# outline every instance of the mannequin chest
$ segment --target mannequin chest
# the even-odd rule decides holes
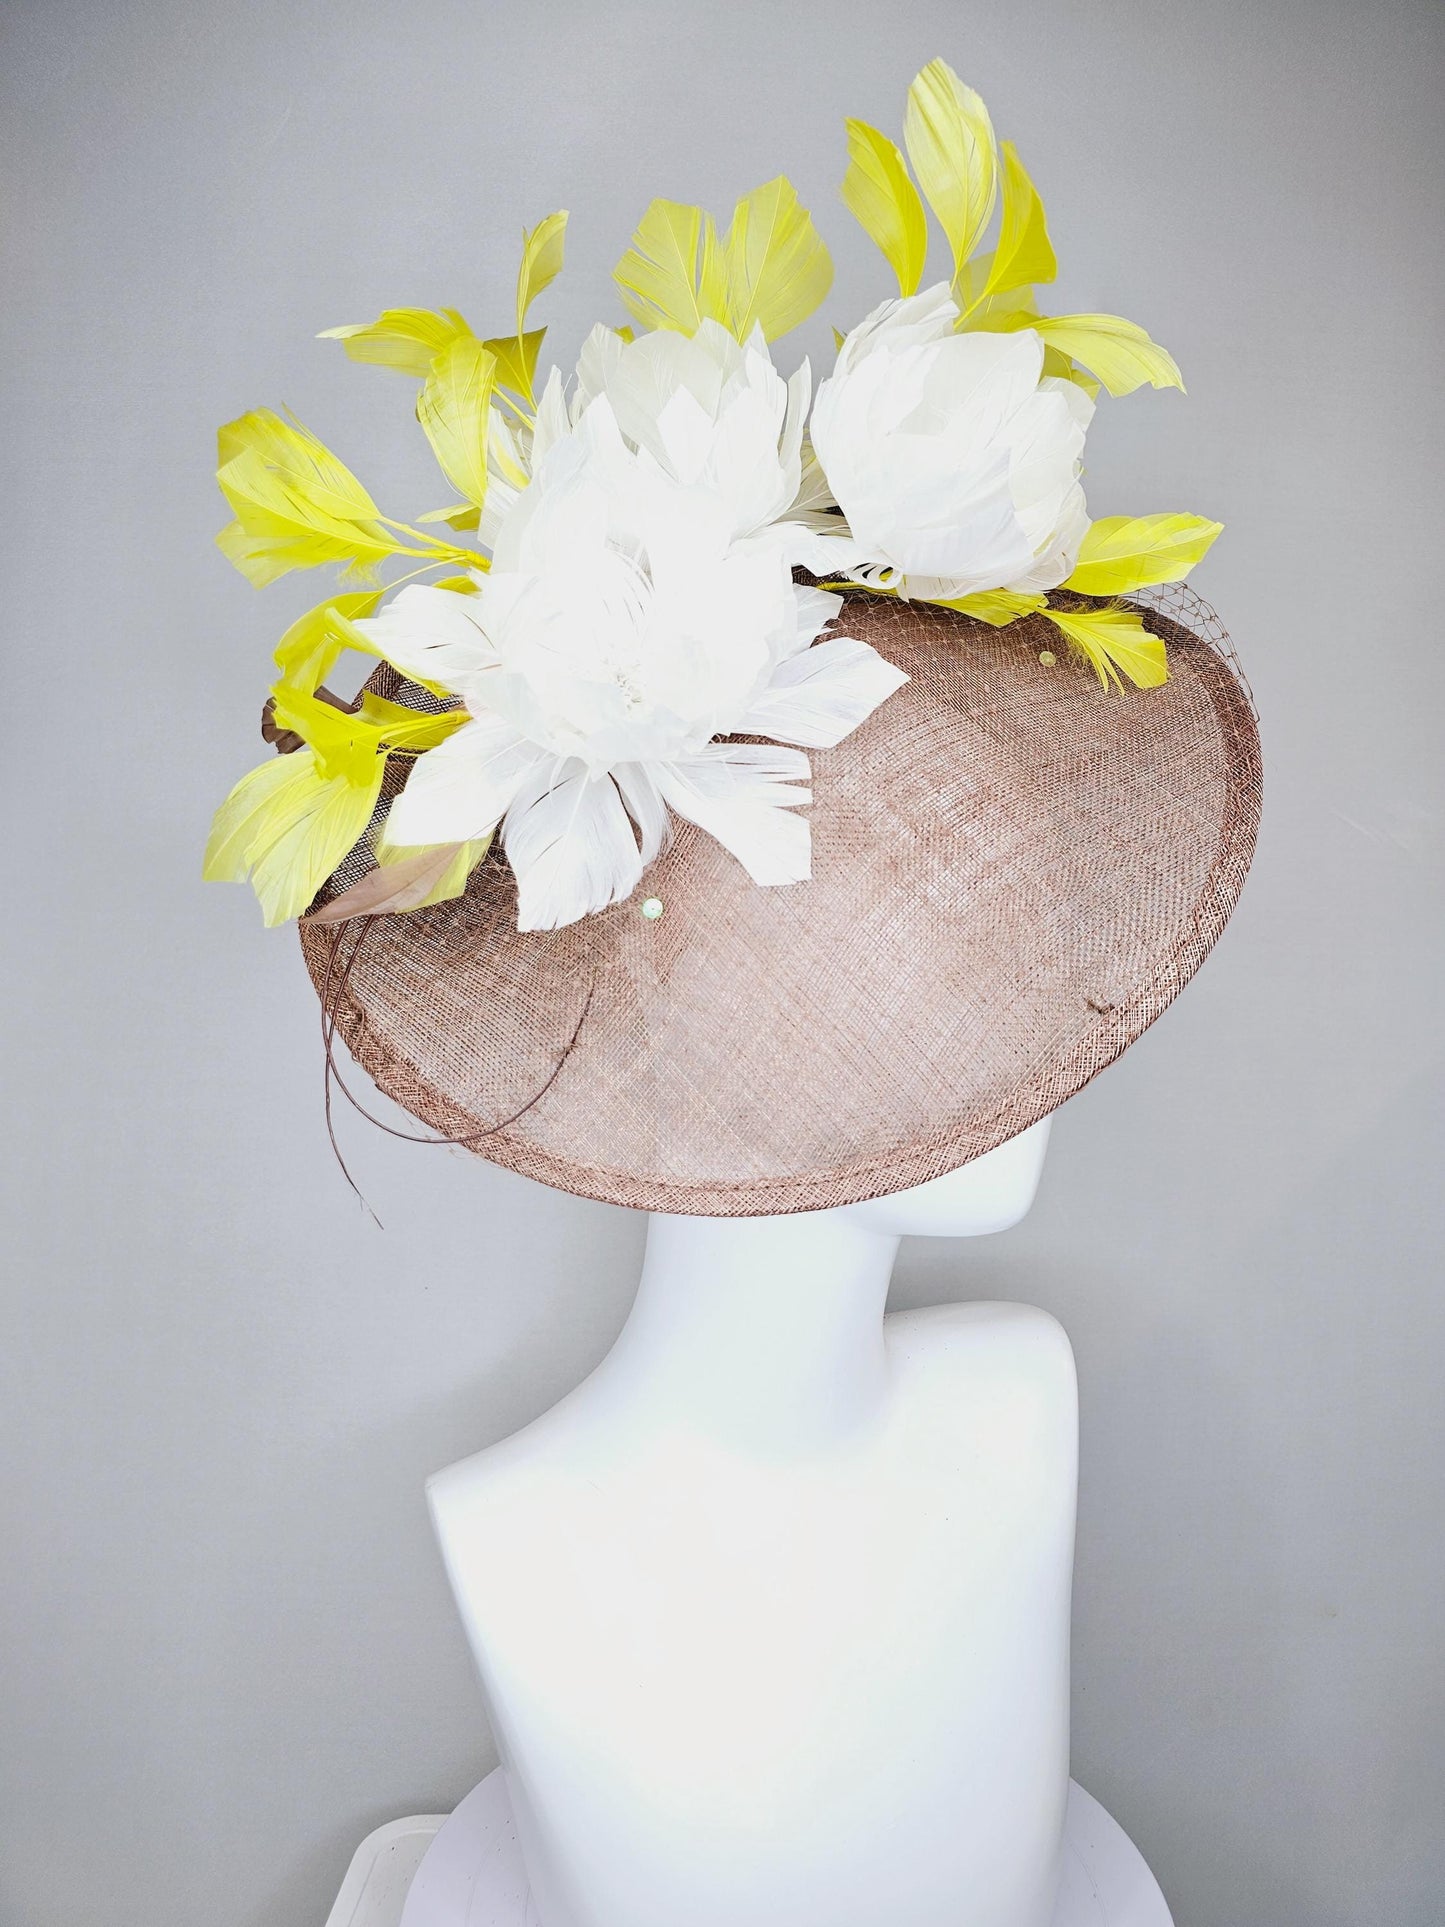
[[[593,1730],[613,1752],[632,1734],[640,1756],[688,1749],[688,1734],[706,1733],[715,1758],[755,1747],[760,1720],[774,1733],[827,1731],[830,1706],[855,1727],[872,1706],[895,1751],[911,1721],[932,1725],[941,1699],[961,1715],[1009,1669],[1030,1666],[1033,1645],[1054,1646],[1072,1551],[1076,1421],[1072,1361],[1060,1329],[1043,1314],[1012,1306],[959,1306],[901,1315],[887,1321],[888,1385],[876,1415],[842,1436],[774,1453],[667,1424],[653,1429],[644,1410],[605,1422],[589,1408],[586,1387],[528,1432],[439,1476],[430,1493],[448,1567],[496,1718],[525,1725],[540,1703],[564,1709],[568,1731]],[[843,1714],[840,1679],[868,1686]]]

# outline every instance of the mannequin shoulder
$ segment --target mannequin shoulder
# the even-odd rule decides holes
[[[1062,1402],[1072,1414],[1078,1390],[1072,1348],[1063,1327],[1048,1313],[1033,1306],[1011,1303],[964,1303],[941,1305],[890,1315],[885,1324],[890,1361],[897,1377],[922,1391],[934,1385],[942,1395],[995,1389],[1016,1399],[1033,1391],[1055,1410]]]
[[[566,1442],[571,1430],[561,1408],[555,1408],[512,1435],[430,1475],[426,1482],[426,1494],[434,1522],[444,1539],[455,1531],[485,1521],[500,1525],[512,1513],[523,1517],[553,1483],[560,1466],[567,1462]]]
[[[889,1439],[898,1489],[922,1520],[932,1518],[940,1532],[964,1539],[986,1566],[986,1547],[1047,1546],[1062,1560],[1072,1542],[1078,1459],[1077,1384],[1071,1347],[1061,1325],[1044,1311],[1024,1305],[983,1303],[939,1306],[892,1316],[885,1322],[891,1390]]]

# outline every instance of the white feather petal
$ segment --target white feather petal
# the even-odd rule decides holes
[[[641,840],[641,860],[644,866],[650,863],[671,840],[672,828],[666,805],[647,765],[630,762],[616,765],[612,772],[625,804],[637,827]]]
[[[770,685],[754,702],[738,729],[806,747],[830,747],[842,741],[909,678],[864,641],[838,636],[819,643],[778,666]]]
[[[840,613],[844,605],[844,598],[840,595],[814,586],[794,586],[793,593],[797,631],[797,650],[803,650],[812,645],[822,632]]]
[[[496,665],[496,650],[478,625],[479,608],[475,597],[424,585],[412,585],[403,588],[373,617],[359,620],[355,625],[384,658],[404,674],[417,675],[449,689],[460,689],[467,679]]]
[[[492,833],[517,792],[540,762],[552,760],[505,722],[488,717],[473,720],[418,759],[409,774],[405,788],[392,804],[385,828],[388,842],[405,846],[481,839]]]
[[[569,432],[571,424],[560,371],[554,367],[550,373],[536,412],[531,451],[533,469],[540,464],[552,446]]]
[[[804,429],[811,397],[811,367],[806,357],[787,382],[787,406],[779,451],[780,463],[791,480],[794,499],[801,492],[803,471],[802,452]]]
[[[878,546],[870,546],[854,538],[840,517],[827,516],[829,532],[822,532],[802,521],[790,521],[777,524],[767,534],[777,540],[792,564],[804,568],[820,579],[846,577],[858,568],[870,564],[888,565]]]
[[[807,880],[812,872],[809,823],[794,811],[811,800],[811,790],[796,785],[807,782],[810,773],[806,757],[798,751],[766,745],[717,744],[654,771],[658,789],[674,812],[706,831],[734,855],[759,885],[780,885]]]
[[[623,340],[614,329],[600,323],[594,326],[583,344],[576,370],[576,381],[570,407],[571,419],[575,424],[588,405],[598,395],[606,392],[615,378],[624,346]]]
[[[1042,374],[1043,344],[1036,331],[954,333],[954,307],[945,290],[939,288],[881,307],[848,337],[814,404],[810,436],[828,486],[847,516],[848,531],[867,553],[844,567],[887,564],[905,580],[904,593],[926,595],[928,582],[947,581],[958,595],[1025,582],[1047,587],[1060,580],[1071,549],[1080,456],[1091,410]]]
[[[560,928],[629,895],[642,874],[642,860],[632,826],[617,788],[609,776],[594,776],[579,759],[551,759],[535,770],[514,798],[503,823],[502,839],[517,881],[519,899],[518,928],[522,931]]]

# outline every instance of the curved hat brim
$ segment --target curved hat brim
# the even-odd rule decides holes
[[[1081,664],[1039,665],[1057,630],[1020,622],[1001,630],[929,606],[852,596],[835,627],[868,641],[911,679],[837,749],[813,752],[812,882],[760,889],[716,842],[685,824],[631,899],[557,932],[519,934],[512,872],[494,851],[460,899],[422,911],[332,927],[301,924],[305,961],[350,1051],[381,1089],[434,1130],[513,1170],[574,1193],[640,1209],[730,1217],[815,1210],[882,1195],[937,1177],[992,1149],[1056,1108],[1123,1052],[1180,992],[1218,938],[1239,896],[1254,848],[1261,798],[1260,752],[1252,702],[1218,621],[1190,590],[1160,592],[1145,620],[1168,644],[1171,679],[1159,689],[1106,692]],[[646,896],[662,900],[661,918],[640,914]]]

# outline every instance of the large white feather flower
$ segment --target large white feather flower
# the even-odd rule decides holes
[[[1042,375],[1044,344],[1034,331],[955,333],[958,309],[941,284],[916,296],[886,301],[844,339],[834,372],[820,384],[811,422],[812,446],[846,522],[847,535],[819,544],[809,564],[821,572],[831,551],[837,568],[876,578],[882,571],[903,595],[941,599],[1000,589],[1042,593],[1069,575],[1089,522],[1078,474],[1093,402],[1075,383]]]
[[[669,834],[669,811],[700,826],[732,852],[759,884],[792,883],[810,876],[809,827],[795,811],[811,799],[804,748],[837,744],[907,679],[864,642],[842,636],[816,640],[841,608],[841,597],[794,585],[783,544],[748,532],[789,484],[779,451],[783,424],[757,441],[751,485],[743,458],[686,464],[676,454],[687,417],[674,411],[658,444],[625,437],[606,393],[589,400],[576,424],[539,415],[535,474],[498,528],[492,570],[478,577],[475,595],[411,585],[363,627],[391,663],[458,694],[472,719],[416,763],[388,818],[388,841],[405,846],[483,838],[498,827],[518,884],[520,929],[557,928],[629,895]],[[772,739],[766,744],[718,741],[738,733]]]
[[[811,373],[806,359],[786,382],[775,367],[760,328],[743,344],[717,321],[705,320],[692,336],[662,329],[627,343],[613,328],[597,325],[584,343],[570,391],[557,368],[550,371],[531,431],[495,430],[491,480],[481,531],[483,542],[495,543],[524,486],[526,473],[575,428],[594,401],[605,397],[624,440],[643,462],[678,483],[710,489],[728,509],[731,534],[737,539],[767,532],[786,546],[789,530],[785,520],[800,493],[804,426],[811,393]]]

